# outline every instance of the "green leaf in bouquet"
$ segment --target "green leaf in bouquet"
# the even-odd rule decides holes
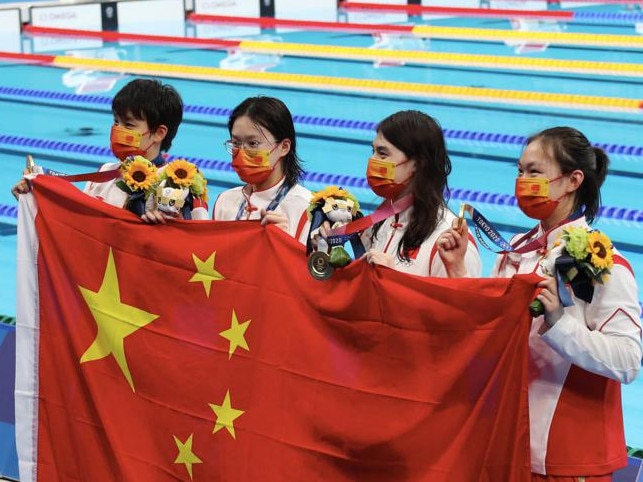
[[[120,179],[115,182],[115,184],[116,186],[123,191],[129,194],[132,194],[132,190],[130,188],[125,182],[124,180]]]
[[[543,303],[540,300],[536,299],[529,304],[529,311],[532,316],[533,317],[537,317],[543,315],[545,311]]]

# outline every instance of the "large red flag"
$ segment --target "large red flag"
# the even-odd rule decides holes
[[[322,283],[308,275],[303,247],[280,230],[250,222],[206,222],[180,221],[158,226],[147,226],[129,212],[88,197],[63,180],[42,176],[36,178],[34,194],[21,200],[19,235],[18,373],[16,394],[18,446],[22,481],[209,481],[529,481],[529,466],[526,364],[529,317],[526,307],[534,294],[534,278],[453,280],[417,278],[357,261]]]

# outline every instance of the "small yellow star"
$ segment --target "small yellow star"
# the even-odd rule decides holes
[[[194,254],[192,254],[193,260],[196,267],[197,271],[188,282],[202,282],[206,292],[206,296],[209,297],[211,285],[212,281],[217,281],[225,279],[223,275],[222,275],[215,269],[214,264],[216,252],[213,252],[207,260],[203,261]]]
[[[241,416],[244,412],[244,411],[233,408],[230,401],[230,393],[228,389],[223,402],[222,405],[210,404],[209,405],[215,413],[217,418],[213,432],[214,434],[225,427],[233,438],[236,439],[234,424],[234,420]]]
[[[124,350],[124,339],[128,336],[155,320],[159,316],[121,302],[117,272],[112,251],[110,247],[107,264],[102,283],[98,293],[79,286],[80,291],[92,314],[97,324],[97,335],[93,342],[81,357],[80,363],[92,361],[101,359],[111,354],[115,359],[122,372],[133,391],[135,391],[133,380],[128,366]]]
[[[178,449],[179,453],[174,463],[176,464],[180,463],[184,464],[192,481],[193,477],[192,464],[202,463],[202,460],[197,457],[192,450],[192,442],[193,434],[191,434],[185,442],[181,442],[181,440],[175,436],[173,436]]]
[[[233,309],[230,328],[219,333],[223,337],[230,341],[229,352],[229,360],[238,346],[248,351],[250,350],[244,336],[247,329],[251,321],[251,319],[239,324],[235,311]]]

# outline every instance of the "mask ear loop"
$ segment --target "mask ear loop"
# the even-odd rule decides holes
[[[412,161],[412,160],[407,158],[407,159],[397,164],[394,164],[393,162],[389,161],[383,161],[385,162],[389,162],[392,164],[393,164],[393,168],[394,170],[399,167]],[[413,177],[413,173],[411,173],[406,179],[399,183],[395,183],[398,184],[403,184]]]
[[[147,154],[147,153],[152,146],[156,142],[152,139],[151,138],[150,143],[146,148],[143,148],[142,145],[138,148],[145,153],[145,154],[144,158]],[[142,137],[153,133],[149,130],[141,134],[141,139],[142,141]]]
[[[407,178],[399,183],[397,183],[395,184],[407,185],[409,182],[414,176],[415,172],[412,172]],[[412,161],[412,160],[407,158],[406,160],[394,166],[396,167],[400,166]]]
[[[271,167],[271,168],[274,173],[274,170],[282,161],[286,156],[285,155],[280,157],[279,157]],[[282,141],[278,141],[275,145],[269,152],[268,156],[271,154],[279,147]],[[268,159],[269,164],[270,162],[269,156]],[[282,172],[283,170],[283,165],[282,167]],[[283,171],[282,174],[283,176]]]
[[[557,177],[548,181],[551,186],[551,183],[555,182],[569,175],[570,174],[562,174]],[[556,199],[552,199],[549,195],[549,199],[555,202],[560,202],[560,200],[572,193],[564,193]]]

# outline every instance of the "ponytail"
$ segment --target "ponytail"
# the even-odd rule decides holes
[[[595,168],[598,184],[598,186],[601,187],[606,177],[609,163],[609,159],[606,153],[602,149],[597,147],[593,147],[596,159],[596,170]]]

